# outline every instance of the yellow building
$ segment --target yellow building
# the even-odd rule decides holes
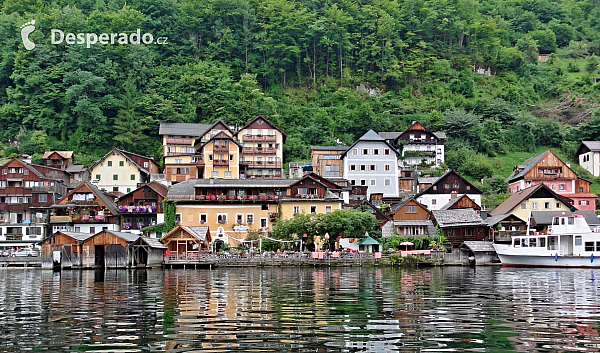
[[[221,131],[209,139],[208,142],[201,144],[198,149],[198,153],[204,161],[204,178],[212,178],[239,179],[240,175],[240,151],[242,146],[226,133]]]
[[[146,183],[150,182],[150,175],[159,173],[159,167],[153,158],[143,156],[122,150],[118,149],[113,149],[103,157],[97,161],[88,169],[92,183],[100,189],[112,192],[128,193],[138,188],[138,184]]]
[[[541,183],[534,186],[515,192],[505,201],[493,210],[490,214],[496,216],[507,214],[511,214],[527,222],[529,221],[532,211],[557,211],[555,212],[567,211],[576,209],[572,204],[572,200],[556,193],[544,184]]]
[[[290,185],[286,192],[286,196],[281,198],[280,204],[281,218],[286,219],[291,218],[300,213],[313,214],[320,214],[332,212],[332,211],[342,209],[342,205],[343,201],[340,197],[341,188],[334,183],[314,173],[311,173],[304,176]]]
[[[283,174],[282,164],[283,158],[283,146],[286,136],[280,129],[264,117],[259,115],[242,128],[235,136],[243,144],[242,157],[240,163],[244,169],[243,175],[247,178],[281,178]]]

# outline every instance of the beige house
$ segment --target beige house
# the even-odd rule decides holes
[[[556,193],[544,184],[539,184],[515,192],[506,200],[492,211],[489,215],[496,216],[510,214],[528,222],[533,211],[554,211],[558,213],[571,210],[577,210],[573,207],[571,199]]]
[[[151,174],[159,174],[159,167],[153,158],[140,155],[118,149],[113,149],[103,157],[97,161],[88,169],[92,183],[100,189],[110,192],[126,194],[138,188],[138,184],[149,183]]]
[[[223,131],[219,131],[205,143],[201,144],[197,151],[197,155],[201,157],[204,162],[203,178],[209,178],[240,179],[240,153],[242,146],[236,141],[230,135]]]
[[[286,137],[285,133],[264,117],[259,115],[238,131],[235,136],[243,145],[241,158],[240,162],[242,170],[242,175],[248,178],[283,178],[283,146]]]

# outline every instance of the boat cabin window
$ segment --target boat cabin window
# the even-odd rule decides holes
[[[582,244],[582,237],[580,236],[575,236],[575,246],[581,246]]]
[[[532,247],[537,247],[537,238],[530,238],[529,241],[529,246]]]
[[[561,225],[565,225],[565,218],[561,218]]]
[[[546,239],[544,237],[541,237],[537,240],[539,240],[539,246],[541,247],[545,247],[546,245]]]
[[[549,236],[548,239],[547,249],[550,250],[557,250],[557,237],[555,236]]]
[[[521,246],[524,247],[528,247],[528,239],[524,238],[522,238],[521,241]]]
[[[574,225],[574,217],[568,217],[568,225]]]
[[[588,252],[593,252],[594,250],[594,242],[585,242],[585,251]]]
[[[596,251],[600,251],[600,242],[596,242]]]
[[[553,223],[551,224],[555,225],[559,225],[559,219],[560,218],[556,217],[553,219]]]
[[[513,247],[520,247],[520,242],[521,242],[520,238],[513,238]]]

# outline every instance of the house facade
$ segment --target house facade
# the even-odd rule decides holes
[[[130,232],[140,234],[142,228],[158,224],[164,222],[163,201],[167,194],[167,187],[158,182],[154,181],[143,185],[131,192],[119,198],[117,203],[119,211],[122,214],[120,227],[123,232]]]
[[[214,125],[212,124],[174,123],[168,123],[164,122],[160,124],[159,133],[162,137],[164,170],[165,178],[168,183],[181,182],[191,178],[199,178],[203,177],[204,159],[197,157],[195,145],[196,140],[205,135],[208,130]]]
[[[280,206],[281,214],[276,216],[285,219],[289,219],[301,213],[310,214],[318,214],[329,213],[335,210],[342,209],[341,188],[332,182],[314,173],[311,173],[304,176],[299,180],[291,184],[285,191],[285,196],[280,199]]]
[[[223,131],[219,131],[206,142],[201,144],[197,150],[197,154],[204,162],[204,169],[202,175],[203,178],[239,179],[241,174],[240,168],[241,146],[238,142],[234,140],[232,136]]]
[[[404,202],[396,204],[391,206],[388,216],[391,220],[396,234],[400,236],[408,236],[431,237],[435,236],[435,228],[431,211],[426,207],[413,198],[410,198]]]
[[[63,170],[51,167],[29,164],[15,158],[0,166],[0,247],[25,246],[41,240],[46,236],[46,226],[48,222],[48,208],[65,194],[70,181],[70,175]]]
[[[437,210],[432,211],[433,216],[437,225],[444,233],[448,241],[455,247],[460,246],[463,242],[474,241],[490,241],[487,223],[472,209],[459,209]]]
[[[553,191],[568,198],[573,200],[573,204],[577,209],[584,210],[595,210],[596,206],[596,199],[597,195],[590,193],[590,182],[580,177],[571,169],[569,164],[565,163],[552,152],[548,150],[528,159],[521,164],[515,166],[512,174],[507,180],[511,194],[541,183],[546,185]]]
[[[398,181],[399,177],[398,162],[398,151],[375,132],[371,129],[360,138],[346,151],[342,155],[345,179],[348,179],[352,185],[367,187],[367,198],[373,193],[381,193],[385,197],[398,197]]]
[[[423,189],[416,195],[415,199],[431,210],[440,210],[453,199],[462,197],[463,195],[467,196],[478,205],[481,206],[481,199],[483,192],[467,180],[454,170],[450,170],[440,177],[434,180],[432,178],[431,184]]]
[[[240,163],[246,178],[283,178],[283,144],[285,143],[286,135],[283,131],[264,117],[259,115],[238,131],[236,135],[237,140],[243,145]]]
[[[85,182],[80,184],[51,206],[52,212],[50,219],[50,223],[53,233],[57,231],[94,234],[103,230],[120,231],[121,219],[121,215],[113,199],[104,194],[103,192],[90,182]]]
[[[384,137],[387,141],[398,149],[401,153],[402,166],[406,167],[418,165],[423,163],[438,167],[445,161],[445,148],[444,144],[446,137],[445,133],[441,132],[432,132],[419,122],[415,121],[408,129],[402,132],[381,132],[380,136]]]
[[[591,173],[593,176],[598,177],[600,176],[600,141],[582,141],[576,153],[577,158],[580,165]]]
[[[344,173],[343,159],[341,158],[342,154],[348,150],[348,147],[342,146],[310,146],[311,162],[313,168],[313,172],[326,178],[344,178]]]
[[[139,184],[148,183],[152,174],[158,174],[159,170],[159,166],[152,158],[139,155],[119,149],[113,149],[89,168],[89,172],[93,183],[100,189],[110,192],[125,194],[137,189]]]
[[[42,158],[44,166],[64,170],[70,174],[71,178],[70,182],[73,184],[80,182],[87,181],[88,177],[87,168],[83,165],[75,164],[75,157],[73,151],[46,151]]]

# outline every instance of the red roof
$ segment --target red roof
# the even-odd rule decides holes
[[[567,194],[565,193],[560,195],[565,196],[571,198],[575,197],[576,198],[594,198],[599,197],[595,194],[591,193],[575,193]]]

